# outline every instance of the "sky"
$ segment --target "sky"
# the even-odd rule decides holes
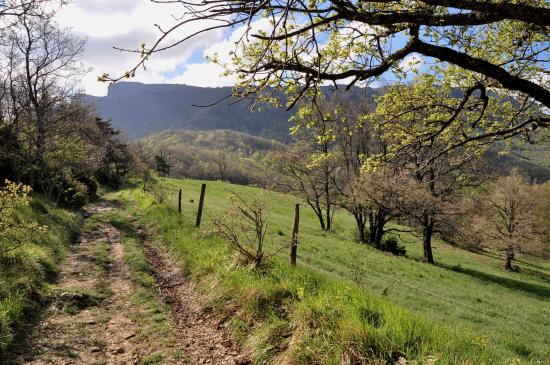
[[[139,61],[139,54],[114,50],[114,46],[127,49],[138,49],[142,43],[150,46],[160,34],[155,24],[167,29],[181,17],[184,11],[181,4],[162,4],[154,3],[149,0],[73,0],[57,13],[57,21],[64,27],[71,28],[72,32],[87,40],[87,45],[82,57],[83,67],[89,71],[81,82],[81,90],[92,95],[103,96],[107,94],[108,83],[97,82],[98,76],[104,73],[114,76],[122,75]],[[244,28],[211,31],[201,34],[170,50],[156,54],[148,61],[146,70],[140,69],[133,81],[148,83],[174,83],[209,87],[232,86],[236,81],[233,76],[222,77],[223,69],[205,59],[205,55],[217,54],[228,59],[228,55]],[[171,36],[175,39],[183,34],[188,34],[208,25],[204,23],[185,26]],[[415,59],[413,55],[403,61],[406,65]]]
[[[71,28],[73,33],[88,40],[82,59],[83,66],[91,71],[81,80],[81,88],[88,94],[101,96],[106,95],[108,84],[97,82],[98,76],[105,73],[118,77],[140,60],[139,54],[123,52],[113,49],[114,46],[131,49],[139,48],[142,43],[151,44],[161,34],[154,24],[168,27],[176,22],[175,17],[180,17],[183,11],[180,4],[156,4],[146,0],[73,0],[70,4],[62,8],[57,15],[57,20],[62,26]],[[228,53],[232,47],[231,37],[236,30],[212,31],[196,37],[173,49],[158,54],[151,58],[147,65],[147,70],[140,69],[133,81],[148,83],[176,83],[200,86],[231,86],[236,81],[230,77],[221,77],[223,70],[218,66],[210,63],[204,58],[205,54]],[[174,37],[198,28],[199,24],[181,30]]]

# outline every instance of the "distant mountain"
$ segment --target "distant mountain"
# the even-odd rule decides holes
[[[231,97],[231,87],[211,88],[172,84],[145,84],[130,82],[121,82],[110,86],[106,97],[83,96],[85,100],[96,107],[99,115],[104,119],[111,119],[114,127],[121,130],[126,136],[137,139],[170,130],[168,134],[161,134],[150,140],[151,144],[164,144],[162,140],[174,142],[172,138],[165,138],[177,131],[201,131],[226,130],[225,136],[232,136],[226,131],[231,130],[269,139],[274,139],[280,142],[287,143],[291,141],[289,130],[290,124],[288,120],[294,112],[262,104],[258,110],[252,111],[249,102],[237,100]],[[527,173],[538,181],[550,180],[550,141],[534,146],[520,144],[516,145],[510,154],[503,156],[498,153],[503,147],[497,145],[488,157],[499,169],[505,171],[514,166]],[[382,93],[384,89],[354,88],[349,93],[349,98],[369,97]],[[252,143],[252,139],[238,137],[241,142],[245,140]],[[196,142],[187,138],[185,143],[192,145]],[[198,107],[193,105],[212,105],[208,107]],[[324,92],[329,93],[332,88],[326,88]],[[457,89],[457,98],[461,94]],[[215,140],[215,146],[221,141]],[[185,144],[177,143],[180,147]],[[187,136],[201,136],[191,134]]]
[[[283,108],[275,108],[269,105],[262,105],[252,112],[250,104],[247,100],[238,101],[231,96],[231,87],[210,88],[171,84],[145,84],[130,82],[122,82],[111,85],[105,98],[86,95],[84,99],[95,107],[102,118],[111,120],[114,127],[121,130],[128,136],[136,139],[167,130],[211,130],[218,129],[233,130],[285,142],[290,141],[288,120],[292,115],[294,111],[287,111]],[[377,89],[367,89],[353,88],[349,95],[372,95]],[[193,105],[206,105],[216,104],[208,107],[198,107]]]
[[[277,109],[266,105],[261,106],[261,111],[251,111],[248,101],[238,101],[233,98],[227,98],[231,93],[231,87],[209,88],[169,84],[145,84],[129,82],[122,82],[110,86],[106,97],[85,96],[86,100],[95,106],[100,116],[104,119],[111,119],[114,127],[120,129],[128,136],[132,138],[141,138],[149,135],[167,130],[202,130],[225,129],[240,131],[259,136],[285,141],[289,140],[289,124],[288,120],[292,113],[286,111],[282,108]],[[221,101],[211,107],[198,107],[192,105],[209,105]]]
[[[550,140],[545,140],[533,145],[519,141],[514,144],[511,149],[507,148],[502,144],[497,144],[485,155],[495,168],[505,173],[511,169],[516,168],[536,182],[541,183],[550,180]],[[507,151],[505,154],[501,151]]]

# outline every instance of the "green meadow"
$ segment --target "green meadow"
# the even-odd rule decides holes
[[[305,203],[301,207],[297,268],[293,269],[289,264],[288,247],[295,203],[302,203],[298,198],[256,188],[209,181],[207,185],[203,222],[200,230],[194,227],[201,180],[161,179],[167,200],[161,205],[148,193],[144,193],[139,185],[108,194],[106,198],[122,202],[139,223],[152,228],[154,241],[169,250],[191,276],[205,297],[204,305],[225,318],[232,334],[257,364],[282,363],[298,364],[391,363],[396,354],[403,353],[408,360],[421,364],[513,364],[520,363],[547,364],[550,357],[550,262],[528,257],[519,257],[517,272],[507,272],[502,269],[502,258],[492,252],[472,253],[449,245],[436,238],[434,245],[435,266],[424,263],[418,238],[411,234],[396,236],[407,251],[406,257],[397,257],[357,243],[353,218],[343,210],[336,211],[333,232],[322,232],[313,213]],[[231,190],[247,197],[262,195],[270,208],[267,251],[278,252],[271,261],[269,270],[262,272],[236,264],[234,252],[212,230],[213,219],[225,213],[231,205],[228,196]],[[178,188],[183,190],[183,217],[176,212]]]

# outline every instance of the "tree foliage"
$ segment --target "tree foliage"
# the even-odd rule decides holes
[[[514,98],[518,102],[513,105],[518,110],[512,121],[505,120],[491,126],[489,130],[463,136],[462,143],[497,136],[509,136],[520,132],[528,134],[538,127],[548,127],[550,120],[538,106],[550,107],[547,66],[550,10],[546,1],[531,0],[522,2],[424,0],[420,1],[324,1],[276,0],[265,1],[247,0],[237,1],[205,0],[197,3],[181,2],[185,14],[171,28],[164,30],[158,40],[150,46],[145,45],[133,51],[141,54],[142,60],[124,75],[130,77],[154,54],[176,46],[202,33],[228,27],[242,26],[242,35],[237,41],[229,62],[222,62],[214,54],[212,60],[221,64],[240,79],[234,90],[237,96],[277,102],[278,96],[273,90],[282,90],[289,96],[288,107],[294,106],[304,95],[317,96],[319,86],[326,82],[343,83],[349,87],[390,74],[399,77],[410,72],[407,56],[420,55],[434,62],[428,73],[443,74],[442,78],[453,78],[455,83],[468,97],[464,105],[454,106],[468,113],[470,103],[481,103],[476,109],[484,110],[504,99]],[[208,25],[203,28],[190,27],[191,31],[173,42],[170,37],[180,29],[199,22]],[[450,128],[456,133],[455,124],[460,124],[461,118],[453,117],[439,124],[442,129]],[[103,79],[116,81],[120,79],[104,75]],[[159,0],[158,4],[171,1]]]
[[[17,209],[29,205],[29,195],[32,190],[30,186],[5,180],[4,186],[0,187],[0,256],[6,255],[9,252],[18,248],[26,242],[33,234],[42,233],[46,230],[46,227],[40,225],[34,221],[22,221],[17,215]]]
[[[97,188],[96,179],[115,185],[130,169],[133,158],[126,143],[120,139],[109,123],[96,118],[93,110],[77,97],[77,80],[87,71],[82,66],[80,59],[85,42],[67,29],[60,27],[55,20],[56,1],[10,1],[7,6],[19,4],[21,12],[12,14],[13,21],[0,37],[0,176],[28,184],[36,191],[45,193],[63,205],[77,207],[84,205]]]

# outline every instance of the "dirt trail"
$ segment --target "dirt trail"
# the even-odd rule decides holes
[[[56,298],[46,311],[44,318],[31,337],[32,351],[18,358],[17,364],[143,364],[153,350],[143,339],[139,340],[136,336],[140,328],[140,319],[135,316],[135,303],[129,298],[136,288],[132,280],[132,269],[124,262],[124,246],[121,241],[121,231],[101,219],[102,215],[115,209],[105,203],[101,203],[88,208],[86,216],[96,218],[96,223],[92,229],[84,232],[76,244],[72,245],[63,264],[55,294]],[[172,261],[150,245],[145,245],[145,252],[154,270],[159,290],[156,294],[160,300],[169,304],[172,317],[168,319],[172,329],[172,341],[181,355],[173,358],[159,357],[151,364],[239,364],[245,363],[214,320],[203,314],[197,304],[197,297],[191,284]]]
[[[192,283],[181,271],[177,263],[166,254],[147,241],[147,235],[142,229],[140,233],[144,240],[144,250],[155,276],[160,294],[164,301],[171,304],[171,313],[176,332],[180,334],[177,339],[178,344],[192,361],[191,364],[247,364],[246,360],[233,345],[226,335],[224,330],[219,320],[203,311],[199,304],[200,300]]]

